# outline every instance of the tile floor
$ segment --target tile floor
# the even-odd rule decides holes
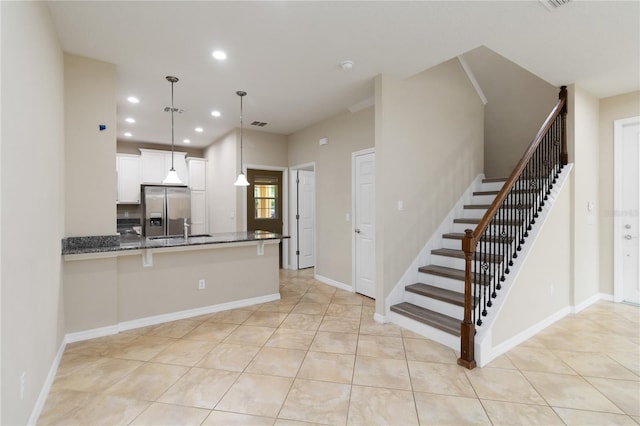
[[[469,371],[457,366],[455,351],[392,325],[373,322],[373,301],[364,297],[339,290],[313,280],[312,270],[297,272],[281,271],[281,301],[163,324],[68,345],[38,424],[45,425],[179,425],[327,425],[510,424],[569,425],[640,424],[640,309],[628,305],[600,302],[578,314],[567,317],[492,362],[489,366]]]

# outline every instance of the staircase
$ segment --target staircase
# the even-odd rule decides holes
[[[431,263],[419,268],[419,282],[405,287],[404,301],[390,307],[390,311],[449,334],[458,340],[462,331],[460,325],[464,315],[464,303],[465,255],[461,248],[465,229],[475,228],[506,180],[506,178],[491,178],[482,180],[482,185],[479,191],[473,192],[471,204],[465,205],[459,218],[454,219],[449,232],[442,235],[442,247],[431,251]],[[492,255],[488,260],[495,263],[502,263],[502,256]],[[513,244],[513,237],[502,242],[509,245]],[[474,308],[478,301],[477,297],[472,299]],[[477,282],[478,276],[474,274]]]

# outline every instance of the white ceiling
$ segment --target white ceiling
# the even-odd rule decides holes
[[[204,147],[239,124],[239,99],[234,92],[245,89],[244,110],[245,126],[255,120],[269,123],[260,130],[287,135],[338,113],[373,96],[375,76],[384,72],[406,78],[483,44],[554,85],[576,83],[600,98],[640,89],[640,1],[574,1],[551,12],[536,0],[506,2],[456,1],[381,2],[308,2],[104,1],[49,1],[49,5],[64,51],[117,65],[118,140],[124,140],[124,131],[133,133],[131,140],[159,143],[171,143],[170,115],[162,110],[170,104],[170,85],[164,77],[171,74],[180,78],[175,87],[175,106],[186,111],[176,117],[176,144],[189,137],[192,147]],[[215,49],[225,49],[229,58],[218,63],[210,54]],[[346,59],[355,61],[354,69],[345,73],[338,64]],[[125,101],[128,95],[136,95],[142,101],[135,106]],[[220,119],[209,115],[214,108],[222,112]],[[124,117],[136,118],[136,124],[125,123]],[[192,130],[198,125],[205,129],[200,135]]]

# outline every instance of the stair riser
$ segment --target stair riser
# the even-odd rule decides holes
[[[463,218],[482,218],[484,215],[486,211],[485,209],[464,209],[462,215]]]
[[[465,260],[463,259],[450,257],[446,256],[432,255],[431,259],[431,263],[435,265],[448,267],[461,270],[465,270]],[[472,272],[475,272],[476,268],[475,264],[472,261]],[[491,267],[493,266],[493,263],[490,263]]]
[[[464,311],[463,307],[455,305],[435,299],[416,294],[411,292],[405,291],[405,296],[404,300],[408,302],[427,309],[461,320],[464,318]]]
[[[452,335],[443,331],[419,322],[410,318],[404,316],[395,312],[389,312],[388,319],[393,323],[410,330],[425,337],[450,348],[456,351],[456,356],[459,356],[460,352],[460,337]]]
[[[486,204],[490,205],[493,201],[495,199],[495,195],[474,195],[471,200],[470,204]]]
[[[481,191],[493,191],[500,190],[504,184],[506,182],[502,181],[499,181],[501,182],[486,182],[481,184]]]
[[[462,248],[462,241],[457,239],[442,238],[442,248],[461,250]]]
[[[460,280],[419,272],[418,276],[418,280],[421,282],[445,289],[457,292],[464,292],[464,282]]]

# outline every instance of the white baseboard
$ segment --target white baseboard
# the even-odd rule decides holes
[[[571,313],[571,308],[568,306],[561,309],[555,313],[540,321],[502,343],[491,348],[489,354],[479,354],[478,361],[481,361],[481,367],[489,363],[494,359],[534,336],[541,331]]]
[[[69,343],[86,340],[116,334],[119,332],[177,320],[190,318],[202,315],[250,306],[274,301],[280,299],[280,293],[273,294],[246,299],[198,308],[143,318],[129,321],[121,322],[115,325],[78,332],[65,334],[65,343]]]
[[[36,425],[37,422],[47,399],[52,385],[55,379],[59,365],[63,356],[66,345],[65,339],[63,339],[57,352],[41,390],[35,404],[28,421],[27,425]]]
[[[181,311],[149,317],[128,321],[118,323],[119,332],[163,323],[173,321],[190,318],[202,315],[234,309],[275,301],[280,299],[280,294],[276,293],[270,295],[262,296],[214,305]]]
[[[388,323],[389,321],[385,315],[382,315],[378,313],[374,313],[374,315],[373,319],[377,322],[383,324]]]
[[[571,312],[575,314],[580,312],[601,300],[608,301],[614,301],[613,296],[607,294],[601,293],[597,293],[577,305],[573,306]]]
[[[66,344],[75,342],[82,341],[105,336],[116,334],[119,332],[119,328],[117,324],[115,325],[109,326],[92,329],[78,332],[68,333],[65,336],[64,340]]]
[[[354,292],[353,287],[350,285],[345,284],[323,276],[318,274],[314,274],[314,279],[324,283],[335,287],[349,292]]]

